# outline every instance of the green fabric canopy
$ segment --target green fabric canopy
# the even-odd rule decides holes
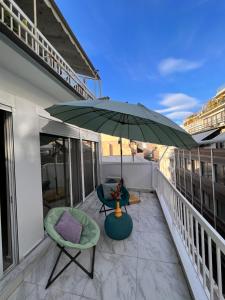
[[[139,141],[148,142],[170,146],[175,146],[181,148],[187,148],[189,149],[198,145],[188,133],[175,123],[166,117],[156,112],[149,109],[141,104],[131,104],[117,101],[97,99],[99,100],[85,100],[66,102],[66,103],[54,105],[46,109],[51,115],[65,122],[97,132]]]

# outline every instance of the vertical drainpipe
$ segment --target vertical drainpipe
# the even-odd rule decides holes
[[[216,206],[215,191],[215,178],[214,165],[213,154],[213,150],[212,148],[210,149],[211,153],[211,158],[212,174],[212,183],[213,199],[213,205],[214,221],[214,226],[216,229],[216,212],[217,208]]]
[[[81,130],[79,130],[80,132],[80,148],[81,154],[80,152],[81,156],[80,154],[81,160],[81,173],[82,189],[82,200],[84,203],[85,199],[85,191],[84,176],[84,169],[83,154],[83,146],[82,141]]]
[[[199,171],[200,187],[200,193],[201,209],[201,214],[203,214],[203,203],[202,188],[202,181],[201,176],[202,178],[201,167],[200,154],[200,150],[198,146],[198,153],[199,167]]]

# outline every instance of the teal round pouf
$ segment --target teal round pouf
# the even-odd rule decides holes
[[[106,217],[104,225],[106,234],[112,239],[117,240],[122,240],[128,237],[132,231],[133,227],[133,225],[132,218],[126,213],[122,213],[122,216],[119,218],[115,217],[114,211],[113,213],[111,213]]]

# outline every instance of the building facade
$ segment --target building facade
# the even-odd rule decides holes
[[[31,253],[33,249],[45,239],[43,220],[49,209],[56,206],[75,206],[86,199],[94,190],[99,180],[99,134],[68,125],[51,117],[44,109],[57,103],[75,99],[80,100],[88,98],[95,99],[96,95],[90,90],[89,85],[90,80],[97,84],[100,78],[91,62],[61,14],[54,1],[24,1],[0,0],[0,148],[1,180],[0,197],[0,278],[2,278]]]
[[[225,122],[225,88],[218,91],[216,95],[213,99],[209,100],[200,112],[193,115],[184,121],[184,127],[193,137],[199,143],[199,147],[189,151],[185,150],[175,149],[174,176],[177,189],[183,194],[223,237],[225,237],[225,148]]]

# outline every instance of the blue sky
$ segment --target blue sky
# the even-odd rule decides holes
[[[225,25],[225,0],[191,0],[187,1],[169,0],[116,0],[112,1],[96,0],[55,0],[95,67],[100,70],[100,75],[102,79],[103,95],[116,100],[127,101],[131,103],[141,102],[150,108],[163,113],[178,123],[182,123],[183,118],[192,112],[199,110],[204,102],[215,95],[217,89],[225,83],[225,41],[224,37]]]

